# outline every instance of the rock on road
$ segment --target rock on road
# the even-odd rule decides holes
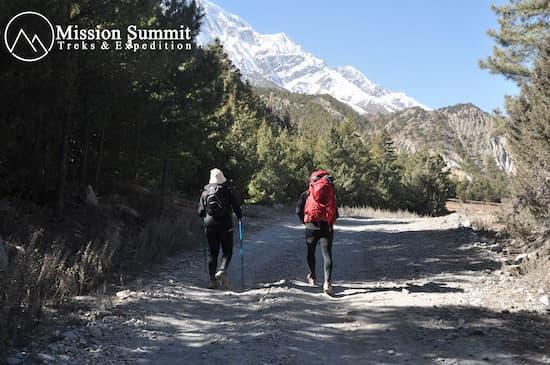
[[[430,364],[550,364],[549,318],[544,305],[533,299],[522,282],[500,271],[499,254],[493,252],[470,231],[460,228],[455,215],[435,218],[340,218],[336,227],[334,247],[333,297],[322,294],[322,286],[312,287],[306,284],[307,269],[302,228],[293,216],[285,216],[245,238],[245,291],[240,288],[240,259],[237,239],[230,274],[233,290],[225,291],[204,289],[207,282],[201,251],[190,252],[174,257],[144,277],[141,289],[116,293],[115,304],[85,326],[72,326],[61,332],[46,346],[10,356],[8,363],[36,362],[70,364]],[[322,258],[318,251],[318,277],[322,278]]]

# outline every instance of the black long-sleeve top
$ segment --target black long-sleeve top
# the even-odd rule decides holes
[[[307,189],[306,191],[302,192],[298,199],[296,207],[296,213],[301,222],[304,223],[305,208],[305,204],[309,193]]]
[[[207,189],[211,183],[205,186],[200,198],[197,212],[199,216],[204,219],[204,225],[207,226],[224,225],[228,228],[232,227],[231,211],[234,212],[238,219],[242,219],[242,213],[239,201],[236,198],[228,186],[224,184],[220,186],[219,192],[219,196],[224,205],[231,207],[226,211],[229,213],[220,218],[216,218],[208,214],[206,210]]]

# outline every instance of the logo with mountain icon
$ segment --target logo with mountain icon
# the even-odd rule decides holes
[[[42,14],[32,11],[26,11],[18,14],[11,18],[5,29],[4,36],[4,42],[9,53],[19,60],[26,62],[34,62],[43,58],[49,53],[53,46],[55,38],[54,28],[51,22]]]

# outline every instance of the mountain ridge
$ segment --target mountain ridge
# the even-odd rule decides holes
[[[280,89],[254,88],[262,100],[271,110],[282,116],[288,114],[303,130],[314,132],[320,128],[326,128],[335,123],[354,120],[361,126],[362,132],[371,135],[385,130],[393,140],[397,150],[402,153],[413,153],[425,148],[432,152],[441,154],[449,168],[460,178],[467,178],[472,169],[482,172],[488,168],[487,164],[495,164],[498,169],[509,174],[515,173],[515,165],[510,152],[507,139],[491,116],[472,103],[460,103],[430,111],[417,107],[406,109],[395,113],[375,116],[358,114],[353,108],[329,95],[315,95],[299,94]]]
[[[498,169],[509,174],[515,174],[516,168],[511,155],[507,139],[491,116],[473,103],[459,103],[431,111],[427,111],[416,108],[406,109],[371,121],[372,130],[385,129],[392,137],[398,150],[405,152],[415,152],[425,147],[441,154],[450,168],[456,171],[465,171],[471,169],[483,171],[490,167],[494,163]]]
[[[255,31],[251,25],[236,15],[228,12],[219,6],[207,0],[198,0],[199,5],[203,10],[205,15],[197,41],[202,46],[219,39],[229,57],[243,75],[253,85],[265,86],[267,81],[289,91],[315,95],[328,94],[349,105],[361,114],[388,113],[415,106],[431,109],[402,92],[393,92],[373,82],[353,66],[331,67],[323,60],[308,52],[304,47],[293,42],[285,33],[261,34]]]

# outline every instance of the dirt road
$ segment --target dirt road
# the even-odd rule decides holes
[[[90,314],[91,320],[86,327],[74,326],[61,330],[49,345],[32,353],[32,358],[51,363],[155,364],[550,364],[550,321],[545,306],[538,301],[537,283],[526,283],[499,271],[499,256],[469,230],[459,228],[460,219],[455,215],[439,218],[389,218],[385,219],[343,218],[337,222],[334,249],[334,298],[323,295],[320,288],[306,285],[305,245],[302,228],[293,216],[286,216],[247,237],[245,244],[246,290],[240,290],[240,257],[236,250],[230,273],[234,291],[205,290],[206,279],[201,250],[175,257],[153,272],[144,274],[145,279],[138,289],[119,293],[116,305]],[[28,355],[16,354],[10,360],[26,359]],[[322,260],[319,253],[318,272],[320,277]]]

